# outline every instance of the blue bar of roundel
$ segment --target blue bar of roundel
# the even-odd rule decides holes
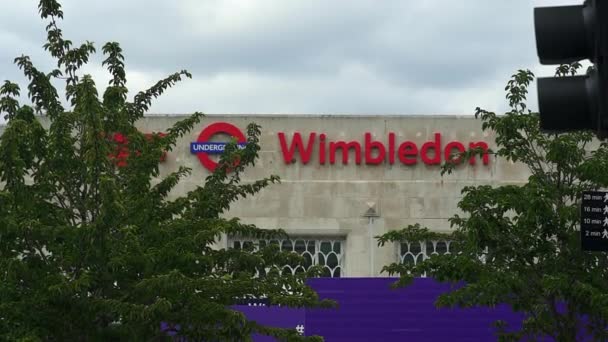
[[[225,147],[228,143],[220,142],[191,142],[190,149],[192,154],[200,153],[215,154],[220,154],[224,152]],[[242,149],[245,147],[246,143],[238,143],[238,147]]]

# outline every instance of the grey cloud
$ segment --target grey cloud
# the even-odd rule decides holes
[[[119,41],[125,50],[128,71],[136,73],[141,79],[129,82],[135,88],[150,85],[154,78],[184,68],[193,72],[196,78],[158,102],[152,110],[179,112],[200,107],[216,112],[340,112],[345,113],[376,112],[407,113],[470,113],[475,106],[483,104],[500,108],[504,106],[502,87],[512,73],[518,68],[533,68],[537,65],[532,18],[532,2],[525,0],[501,1],[468,0],[464,1],[429,0],[420,1],[376,0],[325,1],[243,0],[181,0],[177,1],[145,0],[63,0],[65,19],[61,24],[67,36],[75,42],[92,39],[98,48],[106,41]],[[37,16],[37,0],[0,0],[0,36],[0,78],[18,75],[11,63],[13,58],[22,52],[30,55],[44,67],[52,67],[52,61],[45,57],[40,46],[44,41],[44,24]],[[93,61],[98,63],[102,57],[98,55]]]
[[[222,23],[215,22],[210,18],[195,18],[187,16],[188,6],[198,7],[201,2],[131,1],[65,1],[66,20],[63,24],[67,33],[79,40],[92,39],[100,44],[108,40],[118,40],[123,44],[128,58],[140,68],[169,71],[171,65],[188,68],[206,75],[228,71],[250,71],[268,73],[335,73],[344,61],[356,61],[376,66],[388,61],[387,67],[406,65],[449,65],[446,59],[458,57],[452,64],[460,63],[465,57],[470,60],[481,48],[492,50],[495,45],[503,46],[510,33],[504,27],[506,21],[509,29],[521,27],[518,18],[512,19],[524,6],[530,13],[526,19],[531,19],[531,10],[525,2],[513,2],[512,6],[498,5],[481,1],[458,2],[430,1],[421,9],[413,2],[387,1],[378,6],[377,1],[349,1],[346,7],[344,2],[308,1],[308,6],[296,6],[284,1],[264,2],[283,9],[266,17],[264,12],[254,12],[247,16],[248,23],[239,30],[231,30],[230,16],[218,16]],[[522,47],[522,35],[516,34],[520,38],[517,46]],[[240,19],[237,12],[234,21]],[[78,10],[78,15],[69,14]],[[523,42],[532,42],[530,37]],[[390,38],[382,41],[383,36]]]

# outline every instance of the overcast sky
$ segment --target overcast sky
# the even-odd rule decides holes
[[[421,114],[472,114],[476,106],[498,111],[505,111],[504,86],[511,74],[518,69],[529,68],[538,75],[551,76],[553,67],[539,67],[534,43],[533,6],[579,4],[581,0],[332,0],[62,0],[65,17],[60,24],[66,37],[76,42],[92,40],[99,50],[106,41],[119,41],[126,56],[128,86],[132,94],[148,87],[160,78],[177,70],[188,69],[194,77],[170,91],[153,105],[150,113],[186,113],[197,111],[208,113]],[[54,63],[41,48],[45,40],[44,23],[37,14],[38,0],[0,0],[0,80],[9,79],[18,82],[25,89],[25,80],[12,61],[17,55],[28,54],[41,69],[50,70]],[[100,86],[105,86],[109,78],[100,63],[102,56],[98,54],[84,72],[92,74]],[[530,104],[536,109],[536,89],[531,88]]]

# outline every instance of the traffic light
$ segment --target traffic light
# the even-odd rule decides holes
[[[534,15],[537,51],[541,64],[562,64],[589,59],[593,65],[585,76],[547,77],[538,79],[538,96],[541,130],[553,132],[565,132],[577,130],[593,130],[599,138],[608,138],[608,102],[606,98],[608,87],[608,0],[588,0],[582,5],[534,8]]]

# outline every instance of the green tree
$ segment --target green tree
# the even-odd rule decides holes
[[[608,273],[606,254],[582,251],[579,228],[581,191],[605,187],[608,183],[608,144],[592,141],[592,133],[548,134],[539,131],[539,115],[529,110],[525,103],[528,87],[535,77],[530,71],[519,70],[504,88],[511,110],[503,115],[477,108],[475,116],[481,119],[483,129],[495,132],[497,149],[493,152],[497,158],[524,164],[530,170],[530,176],[524,185],[468,186],[461,191],[463,196],[458,205],[463,214],[454,216],[449,220],[454,229],[452,234],[439,234],[416,225],[378,237],[380,245],[402,240],[417,241],[439,239],[452,239],[456,244],[458,253],[434,256],[416,265],[395,263],[384,268],[385,272],[401,276],[395,286],[405,286],[417,275],[425,273],[439,281],[457,284],[452,291],[442,294],[435,304],[442,307],[494,306],[506,302],[514,311],[526,314],[520,330],[511,327],[508,333],[504,322],[497,322],[499,340],[536,339],[540,336],[550,336],[559,341],[576,341],[578,332],[585,332],[599,341],[608,339]],[[556,73],[559,77],[575,73],[580,64],[559,66]],[[446,165],[442,172],[451,172],[455,165]]]
[[[60,4],[54,0],[40,0],[39,7],[40,16],[48,21],[46,49],[57,61],[57,69],[45,73],[37,69],[27,56],[16,57],[15,62],[29,81],[27,89],[32,105],[21,105],[18,100],[20,87],[6,80],[0,88],[0,110],[8,121],[0,141],[0,340],[48,341],[129,340],[164,339],[159,325],[164,321],[181,325],[180,335],[199,340],[247,341],[254,332],[292,340],[306,340],[294,331],[261,326],[229,307],[240,299],[265,296],[273,303],[295,306],[313,306],[322,304],[312,289],[304,284],[305,277],[317,274],[314,268],[309,274],[281,275],[275,266],[303,263],[302,259],[292,254],[281,253],[276,245],[260,249],[213,249],[214,242],[224,234],[269,239],[285,236],[282,230],[264,230],[221,216],[235,200],[254,194],[279,179],[274,176],[245,184],[239,181],[244,168],[254,164],[259,150],[259,127],[253,124],[248,127],[246,148],[239,150],[234,142],[228,145],[216,171],[205,180],[205,184],[180,197],[170,196],[171,190],[191,171],[183,167],[165,177],[160,176],[159,161],[203,116],[198,112],[168,128],[164,134],[143,135],[133,126],[148,109],[152,101],[189,74],[183,71],[170,75],[128,101],[123,53],[117,42],[103,45],[104,65],[112,76],[101,98],[90,75],[79,76],[79,70],[96,50],[90,41],[78,46],[65,39],[56,22],[64,17]],[[54,83],[65,81],[66,105],[61,101]],[[270,270],[263,276],[256,276],[260,270]]]

